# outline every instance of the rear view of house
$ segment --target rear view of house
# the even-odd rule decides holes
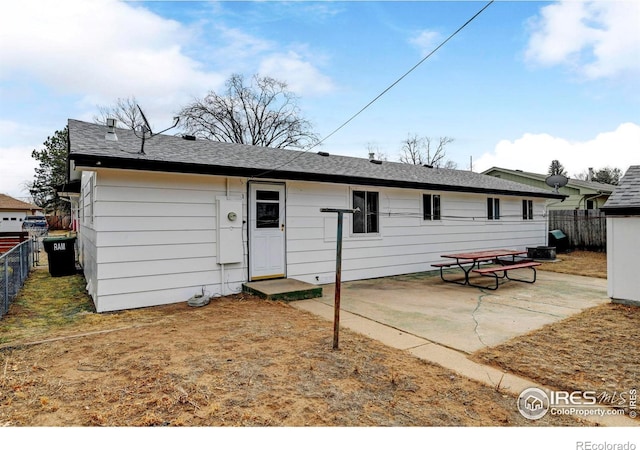
[[[319,212],[321,208],[359,208],[360,212],[345,218],[342,275],[344,281],[425,271],[446,252],[506,247],[519,249],[547,245],[546,201],[564,199],[563,195],[477,173],[309,152],[267,148],[158,135],[142,143],[132,131],[116,129],[116,136],[105,139],[107,127],[70,119],[69,124],[71,180],[80,180],[74,208],[79,225],[79,256],[87,281],[87,288],[99,312],[185,301],[195,294],[224,295],[240,291],[244,282],[276,278],[292,278],[315,284],[332,283],[335,269],[336,216]]]

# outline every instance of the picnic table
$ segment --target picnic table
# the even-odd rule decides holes
[[[432,264],[432,266],[440,268],[440,276],[443,281],[495,290],[499,287],[499,278],[505,278],[510,280],[531,283],[536,282],[536,272],[535,267],[541,264],[530,260],[517,260],[516,258],[527,254],[528,251],[504,249],[495,249],[493,250],[487,250],[441,255],[442,258],[446,258],[450,260],[442,263]],[[470,272],[477,273],[482,276],[489,276],[494,278],[496,284],[492,287],[473,284],[470,280]],[[455,279],[448,279],[444,277],[443,268],[458,267],[464,272],[464,278],[462,281]],[[508,271],[525,268],[533,270],[533,280],[509,277]],[[485,267],[481,267],[481,263],[492,263],[493,265]]]

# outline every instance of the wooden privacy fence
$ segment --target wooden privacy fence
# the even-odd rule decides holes
[[[549,230],[562,230],[568,239],[570,248],[575,248],[599,251],[606,251],[606,221],[604,213],[597,209],[592,210],[549,210]]]

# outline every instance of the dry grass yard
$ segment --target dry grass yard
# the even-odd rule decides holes
[[[494,386],[483,385],[347,330],[341,331],[341,350],[332,351],[332,324],[285,304],[239,295],[216,299],[203,308],[191,308],[185,303],[110,314],[94,314],[81,276],[51,278],[46,270],[35,270],[7,316],[0,321],[0,426],[333,426],[481,426],[579,426],[592,424],[566,416],[530,421],[518,414],[515,397]],[[638,340],[639,321],[636,309],[606,305],[479,354],[475,358],[554,386],[626,386],[637,377],[638,345],[629,348],[628,339]],[[541,357],[553,353],[555,358]]]

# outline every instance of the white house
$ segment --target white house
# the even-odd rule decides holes
[[[602,208],[605,212],[607,224],[607,263],[608,295],[616,302],[640,306],[640,284],[638,256],[640,251],[640,164],[629,168],[609,199]]]
[[[287,277],[319,285],[334,281],[336,236],[336,215],[319,212],[321,208],[360,208],[361,213],[345,218],[342,275],[344,281],[425,271],[446,252],[503,248],[523,249],[547,244],[546,200],[565,197],[542,189],[467,171],[451,170],[311,152],[266,148],[161,135],[156,135],[144,142],[131,131],[118,129],[105,140],[107,127],[70,119],[69,126],[71,179],[81,175],[78,209],[80,259],[87,281],[87,288],[99,312],[179,302],[201,292],[224,295],[239,291],[245,281]]]

